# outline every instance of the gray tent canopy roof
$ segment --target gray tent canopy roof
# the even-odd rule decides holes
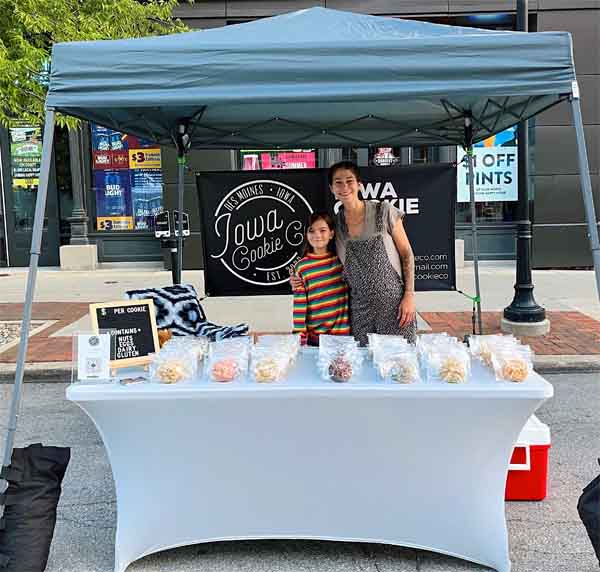
[[[464,144],[464,114],[473,116],[473,142],[480,141],[571,96],[575,79],[571,37],[567,32],[528,33],[484,30],[357,14],[322,8],[312,8],[256,21],[202,31],[136,39],[55,44],[47,105],[55,110],[164,144],[172,144],[180,124],[188,125],[192,148],[321,147]]]

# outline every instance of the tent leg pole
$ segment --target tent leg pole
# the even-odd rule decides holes
[[[477,226],[476,215],[475,199],[473,155],[473,148],[471,144],[467,149],[468,166],[469,176],[470,203],[471,217],[472,244],[476,297],[477,319],[478,331],[479,335],[483,335],[482,323],[479,272],[478,232]]]
[[[576,136],[580,180],[588,229],[588,236],[591,249],[596,281],[598,295],[600,299],[600,243],[598,231],[598,226],[593,199],[591,180],[583,126],[582,116],[579,95],[571,97],[571,105]]]
[[[179,214],[177,226],[177,265],[176,278],[177,284],[182,284],[183,256],[183,215],[184,193],[185,162],[186,160],[185,153],[184,153],[178,157],[178,210]]]
[[[468,164],[470,203],[471,216],[472,246],[476,295],[475,298],[477,314],[477,322],[479,335],[483,334],[481,310],[481,301],[479,275],[479,263],[478,240],[475,199],[474,157],[473,146],[473,121],[471,111],[467,110],[464,116],[464,130],[465,148]]]
[[[176,280],[177,284],[182,284],[183,260],[183,223],[184,193],[186,157],[186,135],[187,127],[185,123],[179,123],[178,132],[176,141],[178,154],[177,159],[178,170],[177,168],[178,208],[179,216],[176,230],[177,238],[177,263]]]
[[[4,450],[3,465],[8,466],[11,461],[23,387],[24,367],[26,359],[28,344],[28,334],[30,326],[35,288],[42,238],[48,185],[51,162],[55,120],[55,109],[47,109],[45,121],[39,183],[37,195],[30,255],[30,260],[20,337],[14,384],[9,414],[8,429]]]

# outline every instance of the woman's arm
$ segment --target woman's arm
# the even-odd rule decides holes
[[[401,219],[399,217],[394,226],[392,232],[392,237],[396,247],[400,256],[403,274],[405,289],[404,295],[398,311],[398,316],[400,327],[407,325],[416,318],[416,311],[414,299],[414,282],[415,272],[414,257],[411,245],[407,236]]]

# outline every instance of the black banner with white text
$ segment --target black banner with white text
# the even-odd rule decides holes
[[[210,296],[277,294],[290,294],[289,270],[302,256],[306,221],[312,212],[319,210],[337,211],[338,207],[327,185],[327,169],[307,170],[219,172],[203,173],[197,176],[200,201],[205,264],[205,291]],[[363,183],[362,195],[365,200],[387,200],[406,213],[404,224],[415,255],[416,287],[418,291],[455,289],[454,231],[456,188],[456,167],[449,163],[421,166],[397,167],[365,167],[360,170]]]

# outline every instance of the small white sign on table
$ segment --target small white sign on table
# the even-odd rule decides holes
[[[75,343],[76,367],[74,373],[74,381],[79,382],[110,381],[111,377],[110,366],[110,361],[111,337],[109,333],[79,333],[75,335]]]

